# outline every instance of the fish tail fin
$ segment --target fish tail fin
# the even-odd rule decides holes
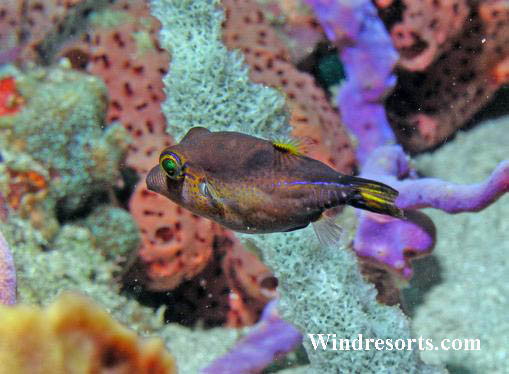
[[[389,186],[379,182],[352,176],[347,176],[345,177],[347,183],[353,188],[353,190],[346,203],[352,206],[358,208],[381,214],[392,216],[398,218],[405,218],[403,211],[395,205],[395,200],[399,194],[398,191]]]

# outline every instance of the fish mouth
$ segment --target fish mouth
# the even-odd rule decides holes
[[[146,177],[146,185],[149,190],[163,195],[167,195],[166,184],[165,176],[158,165],[155,165],[150,171]]]

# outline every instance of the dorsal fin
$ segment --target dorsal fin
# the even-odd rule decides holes
[[[302,143],[297,139],[293,138],[292,139],[276,140],[274,140],[271,142],[275,149],[283,153],[293,155],[299,156],[305,154]]]

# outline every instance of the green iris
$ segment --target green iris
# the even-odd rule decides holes
[[[178,168],[177,165],[177,164],[174,160],[170,159],[164,159],[162,163],[163,170],[170,176],[175,176],[176,173]]]
[[[161,167],[168,177],[173,178],[175,178],[179,176],[179,174],[178,176],[180,170],[179,166],[177,162],[174,158],[170,157],[166,157],[160,162]]]

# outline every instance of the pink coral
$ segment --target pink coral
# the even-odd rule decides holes
[[[219,226],[211,221],[199,217],[182,208],[163,197],[148,190],[143,183],[139,183],[130,201],[129,206],[131,213],[140,227],[142,242],[139,254],[141,260],[146,267],[147,285],[152,290],[172,290],[183,281],[190,279],[202,271],[211,259],[213,248],[214,235],[220,231]]]
[[[317,44],[326,40],[320,25],[316,21],[311,11],[305,4],[303,0],[266,0],[261,5],[267,18],[271,23],[273,29],[277,31],[279,37],[288,47],[291,58],[291,62],[296,63],[303,61],[314,51]]]
[[[413,151],[422,151],[442,142],[464,124],[489,101],[497,89],[503,84],[509,81],[508,69],[509,53],[509,2],[500,0],[483,1],[471,10],[468,18],[459,32],[451,32],[434,36],[438,38],[434,43],[437,47],[426,58],[427,63],[420,66],[425,70],[417,73],[404,71],[400,72],[397,86],[394,92],[388,99],[386,104],[388,115],[400,141],[407,148]],[[433,5],[424,2],[420,5],[429,4],[420,11],[429,14],[428,18],[437,13]],[[410,67],[401,62],[402,66],[416,71],[417,65]],[[459,10],[464,8],[459,2]],[[457,14],[464,14],[463,9]],[[457,23],[453,23],[452,31]]]
[[[160,150],[174,141],[165,133],[166,121],[161,111],[160,106],[165,97],[163,90],[162,77],[166,72],[170,59],[167,53],[158,47],[157,35],[160,26],[157,20],[150,16],[147,2],[117,1],[111,8],[125,19],[120,25],[104,26],[98,25],[83,35],[80,42],[69,45],[62,51],[63,55],[69,57],[74,66],[85,65],[87,71],[102,78],[107,85],[110,98],[108,110],[108,122],[119,120],[134,138],[129,148],[126,163],[140,174],[146,173],[153,165]]]
[[[467,0],[450,1],[430,0],[419,1],[411,0],[403,0],[401,5],[404,9],[401,20],[393,24],[390,30],[394,44],[400,55],[399,65],[410,71],[424,71],[446,47],[448,42],[462,31],[464,25],[470,9]],[[383,9],[389,6],[386,2],[377,1],[377,5]]]
[[[21,1],[2,1],[0,4],[0,51],[4,52],[15,47],[19,44],[20,22],[20,18],[22,6],[23,5]]]
[[[277,279],[273,276],[271,272],[259,259],[254,253],[247,251],[234,236],[227,233],[231,244],[227,249],[224,257],[222,261],[222,268],[224,272],[231,290],[230,297],[230,306],[228,314],[228,325],[231,327],[239,327],[254,324],[257,320],[265,304],[276,296]]]
[[[243,2],[242,6],[238,6],[238,1],[232,0],[225,0],[223,4],[229,17],[224,23],[224,40],[228,48],[239,48],[243,53],[247,62],[250,66],[250,77],[252,81],[280,89],[286,96],[287,105],[291,116],[290,123],[293,128],[292,134],[306,142],[311,143],[307,150],[310,157],[316,158],[345,173],[351,173],[355,165],[354,151],[349,138],[341,123],[338,115],[331,106],[322,90],[318,88],[310,75],[299,71],[289,60],[289,54],[282,42],[278,40],[274,32],[269,26],[259,6],[254,2]],[[266,40],[271,40],[276,47],[267,45]],[[259,35],[258,39],[253,39],[252,34]]]
[[[277,282],[268,269],[252,254],[246,251],[232,233],[213,222],[195,215],[159,195],[147,190],[140,182],[130,201],[130,210],[140,227],[142,240],[138,261],[141,269],[137,269],[142,282],[151,290],[160,291],[174,290],[173,310],[177,314],[186,314],[185,319],[195,320],[204,317],[211,323],[224,320],[230,327],[238,327],[255,323],[265,303],[275,296],[275,289]],[[186,305],[193,305],[192,311],[182,312]],[[197,297],[201,293],[210,295],[206,298]]]
[[[53,47],[61,41],[74,35],[78,29],[75,24],[87,18],[93,8],[104,6],[105,2],[84,0],[22,0],[18,1],[3,1],[0,5],[0,45],[4,48],[21,47],[16,56],[19,61],[30,60],[47,63],[53,59]]]

